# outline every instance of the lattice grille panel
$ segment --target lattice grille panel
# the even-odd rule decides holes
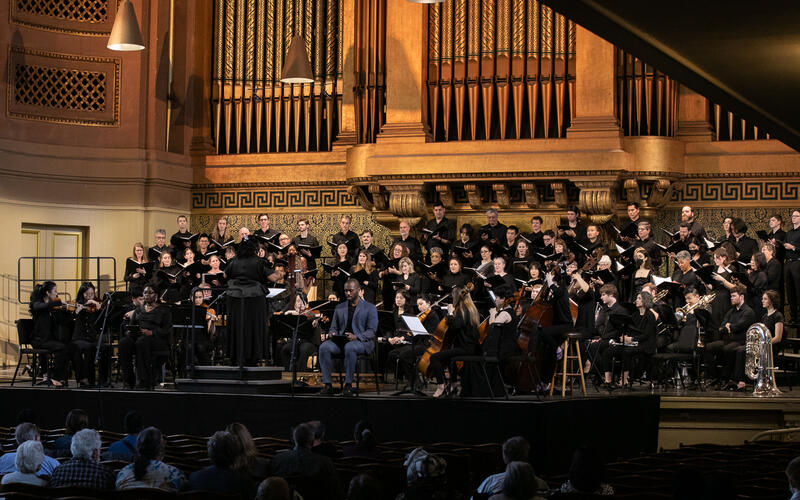
[[[101,72],[88,71],[20,64],[15,67],[15,99],[18,104],[31,105],[70,110],[103,112],[106,108],[106,75]]]
[[[104,23],[108,21],[109,10],[108,5],[108,0],[16,0],[16,9],[17,11],[39,16],[43,16],[72,21],[94,23]]]

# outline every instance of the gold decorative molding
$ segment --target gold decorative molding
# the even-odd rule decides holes
[[[673,191],[680,188],[682,184],[669,180],[671,179],[657,179],[654,183],[647,201],[649,207],[655,208],[659,209],[665,207],[667,203],[671,200]]]
[[[528,208],[537,208],[539,205],[539,195],[538,190],[536,184],[532,183],[523,183],[522,188],[524,192],[525,198],[525,203]]]
[[[377,210],[388,210],[388,202],[386,194],[380,184],[370,184],[368,187],[370,193],[372,194],[374,207]]]
[[[568,197],[565,184],[562,182],[554,182],[550,184],[554,192],[556,205],[561,208],[566,208],[568,204]]]
[[[443,204],[447,209],[452,209],[454,206],[454,198],[452,190],[449,184],[437,184],[435,188],[438,194],[439,194],[439,198]]]
[[[639,184],[636,179],[626,179],[624,183],[624,188],[627,194],[627,198],[628,202],[634,202],[641,203],[641,198],[639,188]]]
[[[469,204],[471,208],[478,210],[482,208],[481,194],[479,188],[477,184],[465,184],[464,187],[467,194]]]
[[[409,218],[422,217],[428,214],[427,207],[425,201],[422,185],[388,185],[386,187],[389,192],[389,210],[395,217],[404,218]]]
[[[118,0],[84,0],[80,1],[70,0],[9,0],[10,8],[9,16],[11,24],[47,31],[85,37],[107,37],[110,33],[118,4]]]
[[[119,93],[120,59],[106,58],[57,53],[10,46],[7,73],[7,112],[10,117],[23,119],[75,125],[111,127],[119,126]],[[77,93],[87,95],[79,100],[73,95]]]
[[[359,203],[364,209],[368,211],[372,211],[375,205],[369,199],[361,186],[356,186],[354,185],[349,187],[348,192],[356,198]]]
[[[587,214],[592,222],[601,224],[610,220],[613,215],[617,200],[618,179],[609,179],[607,180],[578,180],[574,181],[575,185],[580,189],[579,196],[579,207],[583,213]]]
[[[497,184],[493,184],[492,188],[496,194],[498,206],[504,209],[510,208],[511,205],[510,200],[510,193],[508,185],[504,183]]]

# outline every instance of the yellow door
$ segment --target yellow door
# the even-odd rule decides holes
[[[27,302],[34,283],[40,283],[46,280],[52,280],[57,282],[59,294],[64,300],[74,301],[80,282],[84,274],[85,264],[75,257],[83,257],[85,242],[85,229],[77,227],[31,225],[23,224],[22,231],[23,250],[22,255],[26,257],[38,257],[39,259],[23,259],[20,268],[20,274],[22,294],[22,301]],[[66,259],[50,259],[46,257],[69,257]]]

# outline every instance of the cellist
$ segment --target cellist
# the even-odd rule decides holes
[[[469,288],[454,287],[452,293],[453,304],[448,305],[448,314],[445,319],[446,327],[445,339],[442,350],[431,355],[430,360],[430,369],[437,382],[437,388],[432,397],[454,396],[458,370],[455,363],[450,361],[454,356],[475,355],[479,347],[479,340],[478,328],[480,324],[480,317],[476,307],[469,294]],[[450,362],[450,385],[446,388],[445,383],[444,366],[446,362]]]

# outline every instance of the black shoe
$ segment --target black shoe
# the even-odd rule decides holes
[[[320,391],[317,396],[329,397],[333,395],[333,391],[331,386],[330,384],[326,384]]]
[[[345,385],[344,389],[342,391],[342,396],[345,397],[351,397],[355,396],[355,393],[353,389],[350,385]]]

